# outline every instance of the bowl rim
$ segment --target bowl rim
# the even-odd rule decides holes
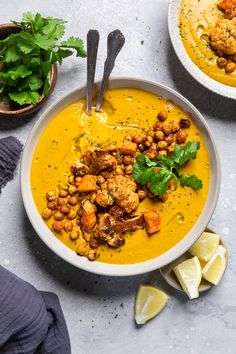
[[[13,117],[17,117],[25,115],[30,114],[41,108],[41,107],[47,100],[54,90],[57,80],[57,64],[52,62],[51,66],[50,81],[50,86],[48,94],[46,96],[43,92],[40,96],[40,100],[37,104],[33,104],[27,105],[23,108],[21,108],[17,110],[12,110],[6,111],[0,108],[0,116]],[[13,23],[7,23],[3,24],[0,24],[0,34],[2,30],[9,29],[13,29],[11,30],[17,29],[21,30],[21,26]]]
[[[159,256],[144,262],[132,264],[118,264],[104,263],[97,261],[91,262],[84,257],[80,257],[74,252],[57,239],[44,222],[35,205],[31,189],[30,180],[30,172],[33,154],[36,146],[41,135],[46,126],[46,120],[51,121],[57,112],[52,112],[57,109],[60,111],[69,104],[79,98],[85,96],[86,88],[84,85],[69,92],[59,99],[44,112],[34,126],[28,138],[22,155],[20,176],[21,190],[24,206],[30,221],[36,232],[44,243],[57,255],[69,263],[79,268],[92,273],[109,276],[131,276],[146,273],[163,267],[177,258],[187,251],[197,239],[207,226],[215,209],[217,203],[220,190],[221,173],[220,160],[219,154],[211,132],[205,120],[200,113],[189,101],[176,91],[161,84],[137,78],[123,77],[109,79],[109,87],[125,87],[141,89],[154,93],[158,96],[158,94],[155,90],[163,93],[163,98],[171,97],[174,104],[178,105],[183,109],[184,106],[191,111],[192,119],[197,122],[202,127],[206,145],[211,149],[212,156],[208,153],[211,160],[211,177],[210,186],[206,202],[198,220],[184,238],[169,250]],[[100,86],[102,81],[98,81],[95,85]],[[38,139],[34,138],[38,133]],[[41,127],[41,131],[39,135],[39,131]]]
[[[218,81],[213,79],[204,73],[191,59],[185,49],[183,43],[181,39],[179,28],[179,17],[180,7],[183,0],[170,0],[168,11],[168,30],[172,45],[177,56],[179,60],[188,73],[198,82],[203,86],[209,90],[224,97],[232,99],[236,99],[236,87],[226,85]]]

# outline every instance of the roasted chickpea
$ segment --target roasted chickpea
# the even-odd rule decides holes
[[[180,129],[180,127],[178,123],[174,123],[172,126],[172,133],[177,133]]]
[[[157,143],[159,149],[166,149],[168,145],[169,144],[165,141],[159,141],[158,144]]]
[[[165,139],[165,140],[169,146],[171,144],[174,142],[174,136],[175,135],[172,134],[168,135]]]
[[[152,137],[153,139],[155,136],[155,131],[150,129],[149,129],[147,133],[147,135]]]
[[[123,161],[125,165],[130,165],[132,161],[132,157],[127,155],[125,157],[124,155]]]
[[[70,221],[71,220],[75,219],[75,218],[77,214],[75,209],[70,209],[69,214],[68,212],[67,217]]]
[[[187,139],[188,135],[186,132],[180,131],[179,131],[176,136],[176,139],[178,144],[185,143],[186,139]]]
[[[99,253],[98,252],[94,250],[91,250],[89,251],[87,256],[90,261],[94,261],[97,257],[98,259]]]
[[[82,242],[84,243],[81,242],[77,247],[76,252],[78,254],[81,256],[84,256],[87,252],[87,247],[86,243]]]
[[[235,53],[232,57],[233,62],[236,63],[236,55]]]
[[[228,73],[232,73],[234,72],[236,68],[236,64],[232,62],[228,61],[228,62],[225,67],[225,72]]]
[[[139,143],[141,144],[138,144],[138,148],[142,153],[145,149],[145,147],[143,143]]]
[[[117,175],[124,175],[124,169],[122,167],[118,166],[116,169],[117,170],[115,170]]]
[[[170,125],[163,125],[162,130],[166,136],[172,133],[172,126]]]
[[[74,196],[71,196],[68,200],[68,202],[69,204],[74,206],[78,204],[79,202],[79,201],[78,197]]]
[[[167,119],[168,115],[166,111],[160,111],[158,114],[157,119],[158,117],[158,120],[163,122],[164,121]]]
[[[154,124],[153,129],[155,131],[162,130],[163,125],[158,122]]]
[[[69,206],[65,204],[66,205],[62,205],[60,208],[61,212],[64,214],[68,214],[70,210],[70,206]]]
[[[82,235],[83,239],[87,242],[89,242],[91,238],[91,234],[86,232],[83,232]]]
[[[150,150],[157,150],[158,149],[157,144],[153,142],[150,147]]]
[[[147,197],[152,200],[153,199],[155,199],[155,197],[149,190],[147,193]]]
[[[168,155],[172,155],[175,149],[175,143],[170,144],[167,148],[167,153]]]
[[[59,197],[60,197],[64,198],[68,196],[68,191],[65,189],[61,188],[59,191]]]
[[[168,193],[167,192],[165,193],[160,197],[158,199],[162,202],[164,203],[168,198]]]
[[[72,196],[77,193],[77,187],[74,185],[70,185],[68,189],[69,195]]]
[[[159,131],[156,131],[155,136],[155,138],[159,141],[163,140],[165,136],[163,132],[161,130],[157,130]]]
[[[155,157],[157,156],[157,150],[155,149],[150,149],[152,148],[149,149],[145,152],[148,157],[152,160],[156,158]]]
[[[62,221],[55,221],[52,225],[53,230],[58,233],[61,233],[63,231],[64,227],[64,222]]]
[[[153,142],[153,138],[151,136],[147,136],[144,141],[144,145],[147,147],[150,147],[152,142]]]
[[[63,220],[65,215],[59,210],[56,210],[53,215],[54,219],[58,221]]]
[[[89,242],[90,247],[94,249],[98,248],[99,244],[98,238],[97,240],[95,237],[91,237],[90,241]]]
[[[80,185],[82,178],[83,177],[79,177],[79,176],[75,178],[75,185],[78,187]]]
[[[72,230],[69,235],[71,239],[71,240],[75,240],[79,238],[80,234],[80,231],[78,230]]]
[[[127,166],[125,168],[125,174],[130,175],[132,174],[133,170],[133,166],[131,165]]]
[[[51,201],[47,203],[47,207],[52,210],[54,210],[58,209],[58,205],[57,201]]]
[[[57,198],[56,193],[52,191],[50,191],[46,193],[46,197],[47,201],[55,201]]]
[[[143,142],[144,141],[144,137],[142,136],[140,135],[142,134],[138,134],[134,136],[132,140],[134,143],[139,144]]]
[[[59,206],[61,206],[67,204],[67,198],[63,198],[59,197],[57,201]]]
[[[101,184],[105,182],[105,181],[104,177],[100,175],[98,175],[97,178],[96,183],[99,185],[97,186],[103,185]]]
[[[219,57],[218,59],[217,57],[217,64],[219,68],[223,68],[227,65],[228,61],[227,59],[223,57]]]
[[[69,232],[73,230],[73,223],[70,221],[66,221],[64,226],[64,230],[67,232]]]
[[[147,196],[147,191],[143,190],[138,190],[138,196],[140,200],[141,198],[141,200],[146,198]]]
[[[191,125],[191,123],[189,119],[187,118],[181,118],[179,122],[179,123],[181,129],[189,128]]]
[[[50,218],[52,215],[52,210],[48,208],[45,208],[42,213],[42,217],[46,220],[50,219]]]
[[[70,175],[68,178],[68,182],[70,185],[74,185],[75,181],[75,179],[74,175]]]
[[[158,153],[158,155],[163,156],[167,156],[167,150],[159,150]]]

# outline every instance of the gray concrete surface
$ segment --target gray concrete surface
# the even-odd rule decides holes
[[[12,182],[8,184],[0,196],[0,264],[1,264],[41,289],[55,292],[59,295],[68,325],[71,338],[73,354],[118,354],[123,353],[174,354],[232,354],[236,352],[236,248],[235,244],[236,214],[236,109],[236,102],[225,99],[209,92],[193,80],[182,67],[175,55],[171,46],[167,30],[167,15],[168,1],[158,0],[60,0],[23,1],[13,0],[1,0],[0,22],[5,23],[12,19],[20,18],[22,13],[28,10],[68,20],[67,35],[79,35],[84,39],[89,28],[97,28],[101,34],[97,79],[101,78],[106,50],[106,37],[109,31],[119,27],[126,35],[126,45],[118,59],[114,75],[140,77],[161,82],[175,89],[187,97],[205,116],[216,139],[222,160],[223,174],[221,194],[211,225],[224,237],[229,249],[229,265],[221,285],[213,289],[197,300],[190,302],[186,297],[174,292],[162,283],[158,271],[142,276],[123,279],[100,277],[83,272],[67,264],[52,253],[37,237],[25,213],[21,198],[19,180],[19,170]],[[142,328],[136,328],[133,318],[133,309],[135,293],[140,282],[148,282],[163,286],[172,295],[168,306],[159,316]],[[48,102],[48,106],[68,91],[85,82],[86,61],[68,58],[60,69],[58,81],[55,92]],[[33,126],[46,107],[42,107],[42,111],[30,118],[13,120],[0,119],[0,138],[11,134],[16,136],[24,142]]]

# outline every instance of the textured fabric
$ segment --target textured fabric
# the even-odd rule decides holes
[[[0,354],[69,354],[71,353],[69,336],[64,318],[58,298],[55,294],[44,292],[38,292],[33,286],[19,278],[4,268],[0,266]]]
[[[1,139],[0,140],[0,191],[1,193],[1,188],[9,181],[13,178],[14,172],[16,168],[20,155],[22,148],[22,144],[15,138],[11,136]]]

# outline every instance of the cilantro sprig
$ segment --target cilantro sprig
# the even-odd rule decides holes
[[[20,22],[16,21],[11,21],[20,27],[20,31],[16,33],[11,34],[4,39],[0,41],[0,99],[8,104],[17,104],[21,106],[28,104],[35,104],[39,102],[41,93],[48,94],[50,86],[50,77],[52,64],[56,62],[62,64],[63,59],[70,56],[75,52],[77,57],[86,57],[86,52],[81,39],[73,36],[59,43],[58,40],[62,38],[64,34],[66,21],[59,19],[50,17],[44,18],[39,13],[33,14],[29,12],[24,13]]]
[[[136,181],[141,185],[145,185],[150,182],[150,190],[153,195],[158,196],[162,196],[168,190],[170,181],[174,180],[177,187],[179,181],[182,187],[190,187],[195,190],[200,190],[203,186],[202,182],[196,175],[182,174],[182,169],[185,164],[191,159],[196,159],[198,151],[200,147],[200,143],[196,141],[190,142],[189,140],[183,149],[177,143],[174,151],[171,156],[157,156],[155,161],[150,160],[148,156],[144,153],[137,156],[133,171],[133,176]]]

